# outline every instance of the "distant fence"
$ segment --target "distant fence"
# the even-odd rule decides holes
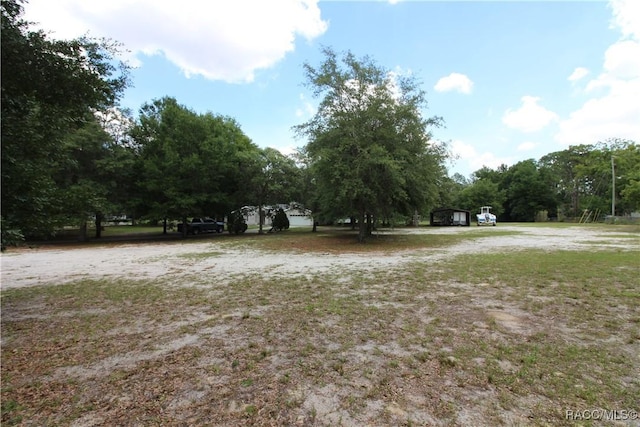
[[[595,223],[618,224],[640,224],[640,217],[633,216],[629,215],[621,216],[602,215],[597,218],[589,220],[588,223]],[[586,223],[582,217],[565,217],[560,218],[559,222],[576,223],[581,223],[582,218],[582,223]]]

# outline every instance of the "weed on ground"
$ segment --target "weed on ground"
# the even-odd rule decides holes
[[[386,237],[363,248],[343,242],[346,248],[379,257],[398,252],[412,254],[408,263],[371,272],[354,266],[302,276],[252,272],[223,281],[213,272],[148,279],[85,279],[58,285],[2,290],[2,425],[96,426],[101,425],[247,425],[355,426],[418,425],[424,426],[577,425],[567,413],[595,409],[637,411],[640,392],[640,293],[638,251],[609,249],[567,250],[468,251],[433,260],[428,254],[490,230],[481,229],[461,235],[423,236]],[[271,240],[255,237],[266,251],[340,251],[340,236],[283,235]],[[221,249],[183,257],[190,260],[220,256]],[[599,425],[599,421],[583,420],[580,425]]]

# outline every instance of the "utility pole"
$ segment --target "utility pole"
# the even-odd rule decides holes
[[[614,157],[612,154],[611,158],[612,176],[612,196],[611,209],[612,221],[615,222],[615,170],[614,161]]]

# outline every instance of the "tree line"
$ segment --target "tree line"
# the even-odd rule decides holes
[[[427,107],[426,95],[415,78],[396,75],[369,58],[323,48],[324,60],[319,66],[304,64],[305,83],[320,100],[316,115],[293,129],[307,143],[293,156],[286,156],[272,148],[261,148],[248,137],[234,118],[209,112],[198,113],[168,96],[145,103],[136,115],[117,106],[130,81],[128,66],[116,60],[120,46],[113,41],[82,38],[68,41],[50,40],[46,33],[34,30],[22,18],[23,9],[20,0],[2,0],[2,237],[3,245],[24,237],[30,239],[50,237],[64,226],[77,226],[85,236],[89,218],[94,219],[97,238],[106,216],[123,213],[138,219],[186,221],[188,216],[224,216],[244,205],[261,206],[295,200],[314,212],[314,219],[328,223],[339,218],[353,217],[358,225],[358,240],[366,240],[375,223],[403,221],[417,213],[424,215],[437,206],[452,206],[474,210],[490,203],[505,220],[529,221],[540,210],[574,216],[584,208],[605,210],[606,201],[611,195],[611,175],[606,173],[611,156],[617,166],[616,190],[618,212],[629,212],[640,207],[640,151],[633,141],[619,141],[576,147],[511,166],[476,171],[469,180],[458,175],[449,178],[445,164],[449,156],[446,144],[433,140],[431,131],[443,123],[442,117],[423,117]]]
[[[311,141],[296,156],[288,157],[273,148],[260,148],[246,136],[237,120],[223,115],[195,112],[169,96],[145,103],[136,116],[118,108],[118,102],[129,83],[129,68],[116,60],[120,46],[108,40],[80,39],[68,41],[50,40],[43,31],[33,31],[22,18],[22,3],[17,0],[2,0],[2,221],[3,239],[21,235],[27,238],[44,238],[71,224],[86,233],[88,218],[95,218],[97,238],[106,216],[122,212],[135,218],[187,220],[187,216],[224,216],[244,205],[264,205],[294,200],[312,209],[319,220],[328,221],[336,217],[357,217],[361,225],[361,241],[371,230],[373,221],[422,210],[437,200],[436,180],[445,177],[443,148],[431,142],[429,127],[439,124],[439,118],[423,119],[419,111],[427,102],[415,80],[396,78],[369,58],[359,59],[348,53],[341,57],[326,48],[326,61],[317,68],[305,64],[307,83],[324,99],[314,119],[295,128],[299,135]]]
[[[445,204],[471,210],[483,205],[491,205],[501,221],[533,221],[537,219],[551,219],[581,218],[587,213],[591,219],[600,220],[607,215],[626,216],[640,210],[640,148],[635,142],[621,139],[612,139],[594,144],[571,146],[564,150],[548,154],[537,160],[529,159],[510,166],[503,165],[494,169],[484,167],[472,174],[471,180],[456,174],[451,178],[444,194]],[[546,212],[546,217],[539,218],[540,212]]]
[[[102,222],[108,215],[125,213],[136,218],[162,219],[175,218],[186,220],[187,216],[223,216],[234,208],[250,203],[270,203],[296,197],[294,183],[300,178],[295,161],[270,148],[261,149],[248,138],[234,119],[213,113],[199,114],[167,97],[146,103],[135,118],[131,112],[118,108],[118,103],[129,83],[129,66],[116,60],[121,46],[110,40],[83,38],[67,41],[51,40],[44,31],[33,31],[30,24],[23,19],[23,6],[20,0],[2,0],[2,234],[3,244],[23,238],[32,239],[49,237],[65,226],[76,226],[85,234],[88,218],[94,218],[96,234],[99,238]]]

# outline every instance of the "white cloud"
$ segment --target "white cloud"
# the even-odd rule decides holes
[[[559,142],[566,145],[591,144],[611,138],[625,138],[636,141],[640,141],[640,105],[638,101],[640,97],[640,77],[627,82],[613,82],[608,93],[604,96],[587,101],[581,108],[571,113],[568,119],[561,121],[559,127],[559,131],[554,138]]]
[[[640,42],[632,40],[623,40],[615,43],[609,47],[605,53],[605,60],[603,66],[603,72],[595,79],[590,81],[587,86],[588,91],[600,88],[613,87],[622,82],[630,81],[640,76]]]
[[[568,80],[574,82],[579,80],[585,77],[589,74],[589,70],[583,67],[577,67],[573,72],[568,78]]]
[[[126,49],[131,51],[133,64],[141,60],[140,54],[152,55],[161,54],[180,68],[187,76],[200,75],[208,79],[236,82],[251,82],[256,71],[271,67],[295,48],[296,38],[301,36],[307,39],[318,37],[327,30],[328,23],[322,19],[316,0],[280,0],[276,2],[268,2],[261,0],[244,0],[224,1],[194,0],[180,5],[168,0],[140,0],[133,2],[125,0],[96,1],[76,0],[30,0],[25,6],[25,19],[40,23],[40,27],[52,33],[52,37],[65,39],[87,34],[98,37],[108,37],[123,43]]]
[[[597,77],[589,81],[586,86],[586,93],[595,94],[581,108],[571,113],[567,119],[560,122],[559,131],[555,136],[556,141],[566,145],[591,144],[611,138],[624,138],[640,142],[640,59],[640,3],[636,0],[615,0],[610,2],[613,13],[612,26],[621,32],[622,38],[610,46],[605,53],[602,71]]]
[[[298,107],[295,114],[297,118],[307,117],[311,117],[316,112],[316,108],[313,103],[307,100],[304,94],[300,94],[299,98],[303,106]]]
[[[518,145],[517,150],[521,152],[526,151],[530,151],[536,148],[539,144],[534,142],[528,141],[526,142],[524,142]]]
[[[504,124],[511,128],[519,130],[523,132],[532,132],[540,130],[559,118],[557,114],[539,105],[540,98],[531,96],[525,96],[521,98],[522,106],[516,110],[507,110],[504,114],[502,120]]]
[[[470,94],[473,87],[473,83],[466,75],[458,73],[452,73],[445,77],[440,78],[436,84],[434,88],[436,91],[441,92],[456,91],[460,93],[466,94]]]
[[[300,147],[296,147],[292,145],[288,145],[286,146],[270,146],[270,148],[273,148],[277,150],[282,154],[287,157],[291,157],[297,153]]]
[[[495,153],[486,151],[481,153],[479,153],[473,145],[459,140],[455,140],[451,142],[450,148],[454,156],[458,161],[465,164],[468,171],[474,172],[485,166],[494,169],[504,164],[513,164],[514,160],[514,157],[497,156]]]
[[[616,43],[609,47],[605,54],[604,70],[609,75],[616,78],[625,79],[634,78],[638,76],[640,69],[640,42],[635,40],[624,40]]]
[[[453,140],[450,145],[450,148],[455,157],[461,159],[470,159],[477,156],[477,152],[474,146],[459,140]]]
[[[611,0],[608,6],[612,9],[613,17],[611,21],[611,27],[619,29],[624,37],[639,39],[640,37],[640,3],[636,0]]]

